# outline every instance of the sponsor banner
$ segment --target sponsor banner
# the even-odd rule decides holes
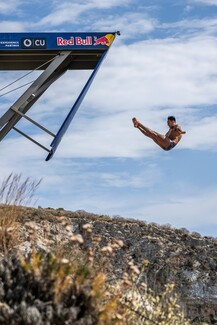
[[[102,49],[107,50],[112,43],[115,37],[115,32],[110,33],[0,33],[0,50],[35,50],[39,49],[52,50],[57,50],[88,49]]]

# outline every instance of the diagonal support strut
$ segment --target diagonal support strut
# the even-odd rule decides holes
[[[47,89],[50,85],[62,75],[67,69],[67,67],[70,62],[70,58],[71,52],[69,51],[62,51],[50,64],[43,72],[25,92],[18,99],[8,110],[0,119],[0,142],[17,123],[22,117],[22,115],[16,112],[18,111],[24,114],[28,111],[31,107]]]

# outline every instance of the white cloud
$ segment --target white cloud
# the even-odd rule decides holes
[[[111,8],[120,6],[120,2],[116,0],[110,1],[105,1],[93,0],[89,1],[76,2],[72,3],[67,1],[60,4],[58,3],[54,6],[54,10],[35,24],[35,26],[58,26],[64,23],[70,23],[77,24],[78,22],[72,20],[78,19],[78,17],[82,18],[81,16],[91,11],[106,9],[110,9]],[[130,2],[132,2],[128,0],[124,0],[121,4],[122,8]],[[92,26],[93,21],[93,17],[92,19],[88,20]],[[79,24],[82,25],[80,19]],[[85,17],[84,21],[87,20]]]
[[[151,164],[148,166],[146,166],[145,170],[141,172],[137,173],[132,173],[132,175],[129,174],[129,171],[121,172],[105,173],[99,174],[101,173],[97,173],[96,178],[104,182],[106,187],[115,188],[115,187],[120,188],[126,188],[128,187],[136,189],[147,188],[153,187],[153,186],[161,181],[162,175],[157,166],[152,166]]]
[[[36,23],[33,24],[36,26],[57,26],[71,21],[76,18],[86,9],[86,5],[82,5],[77,4],[67,3],[63,2],[65,3],[58,4],[54,10],[54,11],[50,13],[46,16]]]
[[[7,20],[4,21],[4,20],[0,22],[0,28],[1,32],[24,32],[26,29],[26,23],[19,22]]]
[[[217,206],[216,198],[217,192],[217,188],[207,188],[202,190],[198,190],[194,195],[183,195],[177,196],[170,192],[169,198],[162,195],[158,200],[154,199],[151,204],[138,204],[137,211],[135,208],[135,213],[134,217],[137,217],[141,219],[145,218],[146,220],[150,222],[154,220],[158,220],[157,222],[161,224],[169,223],[174,226],[179,227],[186,227],[186,225],[191,228],[199,227],[203,225],[205,218],[207,223],[217,226],[216,214]]]
[[[18,0],[11,0],[3,1],[5,0],[0,0],[0,14],[2,15],[6,15],[4,14],[8,15],[14,13],[17,9],[22,3],[24,1]]]
[[[110,14],[106,20],[102,18],[101,19],[97,19],[93,24],[93,28],[96,30],[117,30],[121,31],[121,36],[120,41],[134,37],[137,38],[137,37],[142,35],[153,31],[156,27],[158,23],[156,19],[149,17],[145,12],[139,13],[130,13],[132,12],[119,16],[118,14],[110,16]]]
[[[190,0],[191,3],[202,3],[206,5],[217,5],[217,0]]]
[[[92,105],[100,110],[100,107],[110,112],[117,111],[149,110],[153,107],[178,107],[190,105],[213,104],[217,101],[217,96],[215,91],[217,79],[215,67],[217,63],[217,59],[216,54],[217,46],[214,38],[200,39],[191,39],[183,41],[173,39],[167,40],[158,40],[139,42],[129,46],[121,46],[112,48],[107,61],[104,65],[103,70],[98,77],[94,85],[94,91],[98,91],[101,95],[95,102],[93,90],[89,96]]]
[[[163,30],[168,31],[174,30],[178,34],[180,38],[185,38],[187,39],[194,36],[197,37],[202,37],[202,35],[206,36],[211,35],[215,35],[217,31],[217,19],[215,18],[210,19],[208,18],[204,18],[202,19],[185,19],[171,23],[167,23],[159,24],[159,28]]]
[[[190,137],[189,141],[186,141],[184,147],[187,148],[191,149],[208,150],[217,150],[217,116],[213,115],[212,117],[207,117],[197,120],[198,121],[191,120],[189,127],[187,125],[188,131],[188,133]]]
[[[101,9],[99,8],[104,8],[109,9],[107,8],[119,7],[121,6],[123,9],[123,6],[128,5],[134,2],[133,0],[123,0],[120,5],[120,2],[119,0],[103,0],[105,1],[97,0],[88,0],[84,1],[87,4],[91,4],[91,6],[95,8],[95,7]],[[77,2],[80,3],[80,2],[81,1]]]
[[[188,5],[186,5],[185,9],[184,7],[184,12],[189,13],[192,11],[193,7],[194,6]]]

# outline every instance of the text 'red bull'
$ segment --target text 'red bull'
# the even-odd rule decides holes
[[[84,39],[80,37],[71,37],[71,38],[67,40],[68,39],[63,39],[62,37],[58,37],[57,40],[57,45],[60,46],[64,46],[81,45],[92,45],[92,37],[90,36],[88,36]]]

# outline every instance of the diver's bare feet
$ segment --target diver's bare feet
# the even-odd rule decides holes
[[[139,121],[134,117],[132,120],[134,125],[135,128],[136,126],[136,129],[139,125]]]

